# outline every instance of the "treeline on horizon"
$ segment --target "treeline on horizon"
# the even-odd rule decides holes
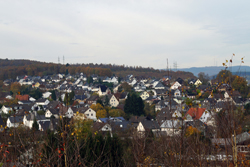
[[[14,79],[18,76],[26,75],[33,76],[40,76],[58,74],[56,73],[69,74],[73,75],[79,73],[83,73],[88,76],[95,74],[99,76],[107,76],[109,77],[115,74],[115,75],[120,77],[124,77],[130,74],[132,74],[135,76],[151,77],[160,78],[164,76],[170,76],[176,79],[180,77],[184,79],[187,78],[197,78],[190,72],[178,71],[176,72],[172,71],[160,70],[148,67],[149,68],[144,68],[140,66],[130,66],[110,64],[95,64],[91,63],[85,64],[84,63],[80,64],[65,64],[67,65],[60,64],[43,62],[28,60],[18,60],[0,59],[0,80],[10,79]]]

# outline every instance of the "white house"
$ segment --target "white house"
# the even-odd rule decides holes
[[[181,97],[181,91],[178,89],[177,88],[174,92],[174,97]]]
[[[50,92],[46,92],[44,93],[43,93],[42,97],[45,99],[50,97],[52,93]]]
[[[110,91],[108,87],[104,85],[100,85],[98,91],[99,96],[103,96],[109,94],[110,92]]]
[[[35,102],[37,106],[41,105],[42,106],[48,105],[50,102],[48,99],[39,99]]]
[[[199,120],[204,123],[207,123],[208,121],[211,117],[211,115],[209,111],[205,110]]]
[[[52,115],[56,118],[59,118],[59,110],[58,109],[50,108],[46,110],[45,115],[46,118],[50,118]]]
[[[1,109],[1,113],[8,114],[9,114],[9,112],[13,111],[12,108],[13,107],[3,105]]]
[[[12,127],[17,127],[22,124],[23,120],[24,119],[20,116],[14,116],[16,117],[12,116],[8,118],[6,124],[7,122],[7,127],[11,128]]]
[[[194,85],[198,86],[202,84],[202,82],[198,79],[197,79],[194,84]]]
[[[113,76],[110,82],[116,85],[117,83],[118,85],[118,81],[117,77]]]
[[[172,136],[180,134],[182,126],[181,127],[181,123],[180,120],[176,119],[176,120],[174,119],[172,120],[165,120],[160,127],[162,132],[163,131],[164,131],[168,134],[166,135]]]
[[[171,85],[170,89],[175,90],[179,88],[180,86],[181,88],[181,84],[177,81],[176,81]]]
[[[85,115],[84,118],[85,120],[85,118],[94,120],[95,122],[97,120],[96,116],[96,112],[92,109],[87,107],[82,107],[80,108],[76,109],[78,110],[74,110],[76,111],[80,114],[84,114]],[[77,117],[79,117],[77,113],[75,114],[74,115],[75,119]]]
[[[84,112],[84,113],[87,118],[90,119],[94,120],[95,122],[97,120],[96,115],[96,113],[93,109],[89,108]]]
[[[172,113],[172,117],[175,118],[181,118],[182,116],[183,115],[179,112],[181,111],[176,110]]]
[[[113,95],[112,95],[109,101],[110,106],[113,107],[117,107],[119,104],[119,100]]]
[[[32,114],[25,115],[23,119],[23,125],[28,126],[26,127],[32,128],[35,118],[36,119],[37,123],[47,121],[49,121],[49,119],[46,119],[44,115],[37,115],[34,113],[30,113]],[[40,129],[42,128],[40,127],[39,127]]]

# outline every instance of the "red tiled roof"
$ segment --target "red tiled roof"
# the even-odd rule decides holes
[[[16,95],[16,99],[18,99],[20,101],[28,101],[29,99],[29,95]]]
[[[190,108],[186,114],[185,117],[189,114],[194,120],[200,119],[200,118],[206,109],[204,108],[198,108],[198,111],[197,108]]]

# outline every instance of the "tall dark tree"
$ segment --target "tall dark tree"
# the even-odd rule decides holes
[[[72,104],[74,100],[73,99],[75,95],[74,91],[71,91],[69,94],[69,98],[68,96],[69,100],[68,98],[70,104]]]
[[[136,115],[138,116],[143,115],[145,114],[144,109],[144,105],[143,101],[140,96],[139,96],[135,93],[129,93],[127,98],[125,102],[124,110],[126,114]]]
[[[104,106],[108,106],[109,104],[109,100],[107,94],[105,97]]]
[[[42,97],[42,93],[40,89],[33,89],[29,94],[30,96],[36,99],[38,99]]]
[[[40,130],[39,129],[39,124],[37,122],[36,118],[34,118],[34,121],[32,125],[32,129],[36,131]]]
[[[97,99],[97,101],[96,102],[102,105],[103,106],[104,106],[102,100],[101,99]]]
[[[92,76],[90,76],[87,78],[87,82],[88,84],[93,83],[93,79]]]
[[[53,90],[51,91],[52,95],[51,93],[51,98],[56,101],[56,95],[55,90]]]

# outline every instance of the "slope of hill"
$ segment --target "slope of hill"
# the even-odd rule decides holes
[[[198,76],[198,73],[203,72],[206,74],[208,74],[210,76],[217,75],[220,71],[225,69],[225,67],[221,66],[211,66],[207,67],[195,67],[179,69],[181,71],[187,71],[192,73],[196,76]],[[250,66],[232,66],[232,69],[228,69],[231,71],[235,74],[241,75],[241,76],[245,74],[245,73],[250,71]]]
[[[158,78],[169,75],[171,78],[176,79],[179,77],[184,79],[189,78],[196,78],[191,72],[181,71],[176,72],[170,71],[168,75],[168,71],[155,69],[149,67],[147,68],[135,66],[134,67],[130,66],[105,64],[95,64],[91,63],[87,64],[65,64],[67,65],[51,63],[27,60],[19,59],[9,60],[11,59],[0,59],[0,80],[9,79],[15,79],[16,76],[25,75],[35,76],[52,75],[58,73],[63,73],[65,74],[69,73],[73,75],[82,72],[88,76],[94,74],[101,76],[112,76],[112,74],[122,77],[124,77],[130,74],[137,76],[147,77]]]

